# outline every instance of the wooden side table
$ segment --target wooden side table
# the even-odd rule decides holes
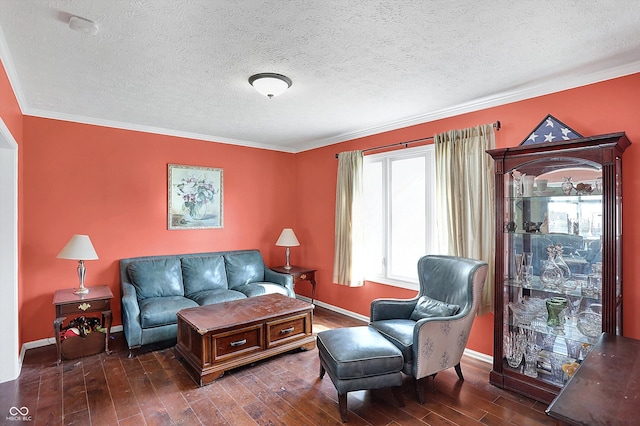
[[[298,266],[293,266],[289,269],[287,269],[283,266],[278,266],[276,267],[272,267],[271,269],[277,272],[288,274],[293,277],[293,281],[294,289],[297,282],[302,281],[306,281],[310,282],[312,286],[312,290],[311,303],[314,304],[316,286],[315,275],[316,270],[304,267]]]
[[[110,331],[112,320],[112,314],[110,306],[110,300],[114,297],[109,287],[105,285],[103,286],[89,287],[89,293],[84,295],[78,295],[74,294],[75,289],[65,289],[55,291],[53,302],[56,310],[56,317],[53,323],[55,335],[57,351],[57,365],[61,362],[62,351],[61,340],[61,327],[67,316],[79,316],[91,313],[101,312],[102,318],[102,326],[106,329],[105,336],[105,353],[110,354],[109,346]]]

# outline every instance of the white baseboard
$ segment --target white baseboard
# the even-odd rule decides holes
[[[314,304],[324,308],[368,323],[370,319],[370,317],[346,310],[342,308],[335,306],[319,301],[314,301]],[[493,357],[489,355],[479,352],[465,348],[464,353],[467,356],[476,360],[490,364],[493,364]],[[296,295],[296,298],[303,300],[310,303],[311,299],[300,295]]]

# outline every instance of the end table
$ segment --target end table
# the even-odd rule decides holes
[[[57,351],[57,365],[61,362],[62,349],[61,342],[61,327],[67,316],[80,316],[89,313],[100,312],[102,316],[102,326],[106,329],[105,336],[105,353],[110,354],[109,346],[110,331],[112,320],[112,313],[110,307],[110,300],[114,297],[108,285],[89,287],[89,293],[82,295],[73,294],[76,289],[65,289],[55,291],[53,302],[56,310],[56,317],[53,324],[55,335]]]
[[[272,267],[271,269],[277,272],[291,275],[293,277],[293,281],[294,289],[296,283],[300,281],[306,281],[310,282],[312,286],[312,290],[311,303],[314,304],[316,286],[315,275],[316,269],[314,269],[298,266],[293,266],[289,269],[285,268],[285,266],[278,266],[276,267]]]

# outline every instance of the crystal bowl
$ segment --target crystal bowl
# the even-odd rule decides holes
[[[515,318],[516,324],[513,325],[530,326],[533,321],[543,318],[544,313],[544,300],[541,304],[536,302],[535,299],[529,299],[528,303],[519,303],[509,302],[508,306],[511,310]]]
[[[581,333],[586,336],[592,338],[598,337],[602,331],[602,315],[598,313],[589,311],[583,311],[578,314],[576,326]]]

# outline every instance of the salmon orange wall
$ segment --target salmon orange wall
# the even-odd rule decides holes
[[[300,247],[296,248],[302,264],[318,268],[316,299],[367,316],[371,300],[378,297],[412,297],[416,292],[370,282],[359,288],[350,288],[332,284],[335,193],[337,160],[334,155],[339,152],[366,148],[431,136],[444,131],[469,127],[500,120],[503,128],[495,134],[497,147],[517,146],[547,114],[551,114],[585,136],[625,131],[633,144],[623,155],[623,198],[624,212],[623,227],[624,335],[640,339],[640,263],[635,260],[640,238],[640,222],[635,217],[640,207],[640,170],[640,109],[638,102],[640,95],[640,73],[630,76],[514,103],[358,139],[297,154],[295,158],[297,178],[296,232],[303,234]],[[493,314],[476,318],[469,342],[469,348],[485,354],[492,354]]]
[[[282,228],[294,226],[293,155],[286,153],[38,118],[25,117],[24,138],[24,214],[21,259],[23,266],[23,293],[19,324],[22,332],[22,343],[53,336],[54,309],[52,299],[55,289],[77,287],[77,262],[55,258],[73,234],[89,234],[100,260],[87,261],[86,286],[108,284],[115,296],[112,306],[115,326],[120,323],[119,259],[137,256],[255,248],[260,249],[268,265],[283,264],[284,251],[274,245]],[[222,168],[224,184],[224,228],[201,230],[167,230],[167,167],[168,163]]]
[[[6,73],[3,63],[0,60],[0,116],[5,124],[19,144],[22,139],[23,117],[18,103]]]
[[[302,245],[292,250],[292,263],[318,268],[316,299],[367,316],[370,300],[379,297],[410,297],[414,292],[371,282],[361,288],[348,288],[332,284],[336,162],[335,153],[419,138],[455,128],[462,128],[500,120],[503,127],[497,134],[497,146],[516,146],[546,114],[551,113],[585,136],[625,130],[633,144],[624,155],[624,261],[625,335],[640,338],[640,314],[634,313],[640,305],[640,288],[634,285],[640,272],[633,253],[640,235],[640,225],[633,219],[640,203],[636,190],[640,174],[633,169],[639,164],[640,126],[636,102],[640,89],[640,73],[610,81],[358,139],[293,155],[264,150],[30,117],[24,118],[21,164],[24,191],[20,230],[21,293],[20,322],[22,343],[52,336],[53,307],[51,303],[54,289],[76,286],[75,263],[54,258],[73,233],[86,233],[90,235],[101,259],[87,263],[87,285],[108,284],[116,297],[114,305],[114,323],[119,324],[118,260],[123,257],[255,247],[262,251],[267,265],[282,264],[283,250],[273,245],[282,227],[293,226]],[[223,168],[225,187],[225,227],[218,230],[166,231],[166,168],[168,163],[197,165]],[[492,354],[492,314],[476,319],[469,343],[471,350]],[[296,289],[304,295],[310,295],[305,285]]]

